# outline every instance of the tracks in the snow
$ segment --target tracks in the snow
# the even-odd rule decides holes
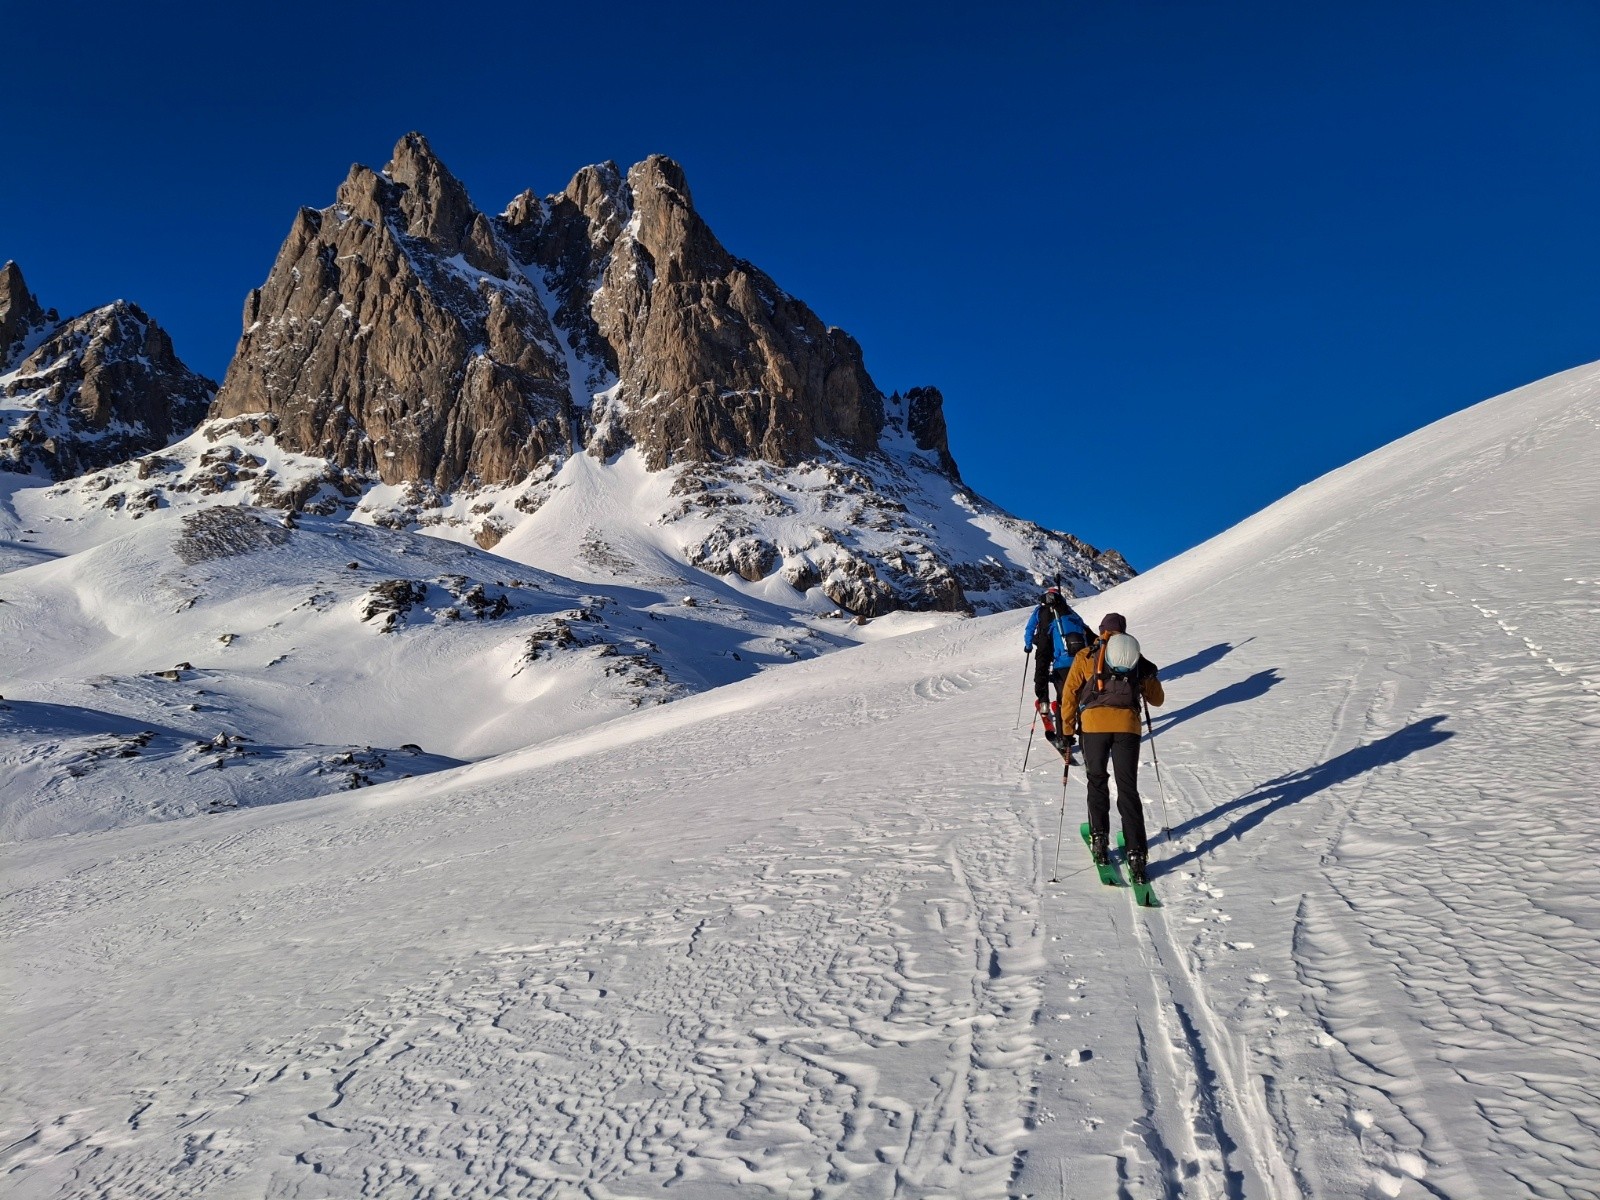
[[[1143,1110],[1124,1138],[1125,1159],[1119,1165],[1120,1192],[1127,1197],[1213,1197],[1219,1200],[1289,1199],[1300,1194],[1282,1152],[1275,1124],[1265,1105],[1260,1080],[1253,1078],[1247,1050],[1225,1028],[1200,982],[1186,963],[1185,951],[1173,941],[1162,916],[1123,905],[1113,914],[1112,925],[1138,969],[1130,970],[1129,992],[1137,1041],[1136,1069]]]
[[[40,1168],[71,1165],[74,1196],[154,1195],[162,1180],[180,1177],[188,1193],[378,1197],[637,1195],[664,1188],[695,1197],[802,1194],[817,1197],[1004,1196],[1015,1171],[1039,1054],[1032,1028],[1039,1004],[1040,916],[1028,883],[1033,845],[1025,816],[999,786],[975,807],[971,789],[925,790],[916,806],[883,797],[858,812],[829,812],[778,837],[756,836],[667,875],[642,908],[618,907],[548,938],[485,946],[360,1003],[332,1022],[283,1037],[253,1039],[234,1066],[218,1064],[215,1077],[156,1088],[112,1153],[80,1153],[93,1119],[74,1116],[16,1151]]]
[[[1172,872],[1155,882],[1169,905],[1159,911],[1134,908],[1125,892],[1104,889],[1092,877],[1064,869],[1063,882],[1049,891],[1076,914],[1069,927],[1053,916],[1070,965],[1089,959],[1088,971],[1080,981],[1090,992],[1055,990],[1053,999],[1070,1007],[1055,1014],[1089,1045],[1066,1057],[1069,1080],[1057,1086],[1053,1105],[1068,1108],[1067,1089],[1097,1092],[1082,1101],[1086,1125],[1108,1118],[1123,1125],[1102,1141],[1110,1172],[1099,1176],[1076,1165],[1074,1178],[1058,1183],[1043,1169],[1036,1178],[1066,1195],[1113,1194],[1127,1199],[1204,1197],[1219,1200],[1290,1200],[1300,1194],[1282,1151],[1279,1129],[1268,1108],[1261,1080],[1253,1076],[1248,1052],[1218,1013],[1189,960],[1190,948],[1173,936],[1168,923],[1195,911],[1193,900],[1181,895],[1193,872]],[[1054,836],[1057,814],[1040,806],[1037,815],[1043,845]],[[1223,894],[1202,879],[1188,884],[1202,900]],[[1082,788],[1072,788],[1068,804],[1082,805]],[[1124,1058],[1097,1067],[1101,1054]],[[1074,1008],[1091,993],[1099,1003]]]

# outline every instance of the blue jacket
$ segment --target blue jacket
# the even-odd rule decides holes
[[[1069,607],[1065,614],[1050,621],[1043,632],[1049,637],[1053,658],[1052,669],[1063,670],[1070,668],[1073,656],[1066,646],[1067,634],[1078,633],[1083,637],[1086,644],[1095,640],[1094,635],[1085,622]],[[1025,651],[1037,647],[1043,650],[1042,639],[1036,637],[1040,633],[1039,624],[1043,608],[1036,607],[1027,624],[1024,636]]]
[[[1056,671],[1070,670],[1075,655],[1081,647],[1067,647],[1067,636],[1074,634],[1081,636],[1084,646],[1094,641],[1094,635],[1085,622],[1069,608],[1066,614],[1055,618],[1050,625],[1050,632],[1054,654],[1052,669]]]
[[[1025,652],[1029,652],[1036,647],[1036,635],[1040,618],[1043,611],[1043,605],[1034,609],[1027,623],[1024,634],[1024,646]]]

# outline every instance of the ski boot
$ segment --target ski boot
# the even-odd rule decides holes
[[[1143,885],[1147,883],[1147,854],[1128,853],[1127,858],[1127,864],[1130,881],[1135,884]]]
[[[1096,866],[1103,866],[1109,864],[1108,840],[1106,834],[1097,833],[1092,835],[1090,849],[1092,860]]]
[[[1058,734],[1058,720],[1052,712],[1052,706],[1042,700],[1036,700],[1036,713],[1043,726],[1044,736],[1047,742],[1053,746],[1057,744]]]

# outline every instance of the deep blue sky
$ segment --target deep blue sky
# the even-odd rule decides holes
[[[70,314],[125,296],[166,325],[189,364],[220,378],[237,340],[243,295],[264,278],[298,205],[325,206],[353,160],[381,168],[398,136],[417,128],[489,212],[526,187],[553,193],[584,163],[664,152],[684,163],[697,204],[723,242],[861,341],[869,369],[885,391],[932,383],[945,392],[952,447],[969,484],[1011,510],[1154,566],[1329,469],[1465,405],[1600,355],[1600,5],[1593,0],[1327,0],[1319,3],[1116,0],[1032,3],[414,5],[29,4],[0,0],[8,101],[0,130],[0,259],[17,258],[40,301]]]

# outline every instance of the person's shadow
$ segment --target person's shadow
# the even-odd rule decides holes
[[[1200,672],[1219,661],[1228,654],[1253,640],[1253,636],[1236,645],[1231,643],[1220,643],[1202,650],[1174,664],[1160,669],[1159,676],[1163,683],[1169,683],[1177,679]]]
[[[1275,812],[1378,767],[1397,762],[1417,752],[1439,744],[1454,736],[1452,731],[1437,728],[1446,716],[1442,714],[1423,719],[1373,742],[1353,748],[1321,764],[1271,780],[1246,795],[1230,800],[1175,827],[1169,835],[1169,840],[1180,838],[1237,810],[1249,809],[1192,848],[1161,861],[1164,872],[1210,853],[1227,840],[1237,840]]]
[[[1268,668],[1247,678],[1225,686],[1212,694],[1171,713],[1152,712],[1151,719],[1155,732],[1163,732],[1184,721],[1220,707],[1256,699],[1284,680],[1276,668]]]

